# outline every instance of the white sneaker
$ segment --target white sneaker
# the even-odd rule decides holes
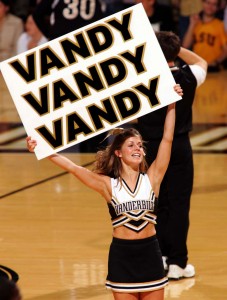
[[[168,270],[168,266],[166,262],[168,257],[166,256],[162,256],[163,263],[164,269],[166,272]]]
[[[178,280],[182,278],[189,278],[195,276],[195,269],[193,265],[189,264],[183,269],[177,265],[169,265],[169,270],[167,274],[167,276],[169,279],[173,279]]]

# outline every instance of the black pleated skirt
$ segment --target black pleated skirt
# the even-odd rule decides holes
[[[168,283],[168,279],[165,275],[163,264],[162,257],[157,238],[156,235],[148,238],[136,240],[129,240],[119,239],[114,237],[110,246],[108,266],[108,273],[106,281],[106,288],[118,292],[134,293],[132,292],[145,292],[164,288]]]

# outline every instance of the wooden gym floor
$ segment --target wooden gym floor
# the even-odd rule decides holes
[[[106,272],[108,249],[111,239],[111,226],[107,206],[104,200],[63,171],[46,160],[38,161],[33,154],[27,152],[25,146],[25,133],[7,89],[2,78],[0,76],[0,164],[1,168],[0,185],[0,214],[1,218],[0,235],[0,272],[10,277],[19,275],[18,284],[25,300],[74,300],[78,299],[95,300],[112,300],[112,294],[105,289],[104,284]],[[195,172],[194,187],[191,203],[190,220],[190,228],[188,241],[189,255],[189,263],[195,264],[196,272],[195,278],[186,279],[170,283],[165,291],[166,299],[197,300],[222,300],[227,299],[227,240],[226,236],[227,220],[227,131],[226,127],[227,121],[227,72],[223,71],[219,74],[209,74],[204,85],[198,89],[194,109],[194,129],[191,135],[191,139],[194,151]],[[74,152],[65,154],[79,164],[89,167],[94,159],[94,154]]]

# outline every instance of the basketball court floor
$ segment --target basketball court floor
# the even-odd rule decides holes
[[[106,290],[104,284],[107,268],[107,259],[112,230],[106,203],[100,196],[84,186],[70,175],[44,159],[38,161],[34,155],[26,150],[25,141],[26,134],[4,81],[0,75],[0,218],[1,222],[0,231],[0,274],[16,279],[21,290],[24,300],[109,300],[113,299],[112,294]],[[198,300],[223,300],[227,298],[227,154],[227,72],[223,71],[218,74],[209,74],[205,83],[198,89],[194,109],[194,127],[191,137],[194,152],[195,174],[193,194],[191,199],[190,226],[188,241],[189,255],[189,262],[196,267],[196,277],[177,281],[171,281],[165,291],[165,299]],[[75,151],[64,154],[79,164],[90,168],[94,159],[94,153],[81,153]]]

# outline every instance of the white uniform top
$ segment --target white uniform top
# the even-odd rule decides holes
[[[157,205],[157,199],[154,193],[147,174],[140,173],[137,180],[134,192],[133,190],[132,192],[123,178],[121,183],[119,179],[111,178],[112,194],[112,201],[108,204],[113,226],[115,228],[123,225],[124,226],[134,231],[138,232],[145,228],[149,222],[155,224],[156,224],[156,220],[155,209]]]

